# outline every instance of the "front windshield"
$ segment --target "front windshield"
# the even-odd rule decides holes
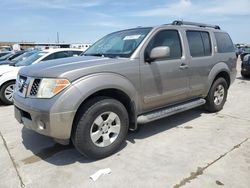
[[[9,53],[5,55],[1,57],[0,56],[0,61],[3,60],[5,60],[14,54],[11,53]]]
[[[40,51],[42,52],[37,52],[31,55],[25,59],[15,64],[16,67],[21,66],[27,66],[31,64],[38,59],[47,53],[48,52],[44,52]]]
[[[83,55],[88,56],[95,56],[116,57],[130,57],[135,50],[146,36],[151,30],[153,28],[135,28],[137,29],[133,29],[115,32],[108,35],[104,37],[91,46],[90,48],[85,51]]]
[[[19,62],[25,59],[33,54],[37,52],[38,51],[33,50],[35,51],[30,51],[26,52],[21,55],[16,57],[17,58],[12,59],[12,62],[15,63]]]

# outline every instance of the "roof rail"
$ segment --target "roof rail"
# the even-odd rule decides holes
[[[204,27],[208,27],[220,30],[220,27],[217,25],[212,25],[200,23],[193,22],[183,21],[176,20],[172,22],[172,25],[188,25],[193,26]]]

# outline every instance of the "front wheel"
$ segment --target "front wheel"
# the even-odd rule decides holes
[[[73,143],[78,151],[82,154],[88,157],[97,159],[106,157],[112,154],[118,150],[121,146],[122,142],[124,141],[127,134],[129,122],[128,118],[128,114],[123,104],[116,100],[111,98],[102,97],[98,97],[91,100],[86,103],[84,109],[80,110],[80,113],[78,113],[78,119],[80,119],[76,123],[72,138]]]
[[[223,78],[217,78],[212,85],[208,94],[206,98],[206,102],[205,107],[209,112],[217,112],[224,108],[223,107],[226,101],[228,89],[228,85],[225,79]]]
[[[4,84],[3,85],[0,90],[0,98],[3,103],[3,104],[8,105],[14,104],[13,103],[13,94],[15,85],[15,81],[12,81],[8,82]]]

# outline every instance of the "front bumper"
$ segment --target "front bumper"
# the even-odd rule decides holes
[[[77,110],[71,102],[71,106],[67,96],[63,102],[60,97],[64,97],[64,93],[62,96],[56,96],[50,99],[25,98],[21,96],[14,92],[14,99],[15,117],[19,123],[22,123],[25,127],[43,135],[44,135],[60,140],[68,140],[71,135],[71,131],[75,114]]]

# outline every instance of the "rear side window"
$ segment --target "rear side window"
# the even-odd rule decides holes
[[[230,37],[227,33],[218,32],[214,32],[217,45],[218,53],[221,53],[234,52],[234,46],[232,41]]]
[[[200,31],[187,31],[186,33],[188,41],[190,52],[191,56],[194,57],[198,57],[207,56],[211,55],[211,42],[210,37],[208,32]]]

